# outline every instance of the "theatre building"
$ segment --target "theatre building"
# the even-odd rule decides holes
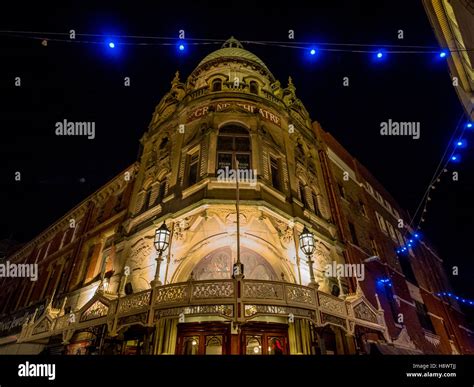
[[[39,280],[0,278],[0,353],[123,354],[240,354],[244,355],[394,353],[472,353],[474,335],[467,327],[458,306],[435,295],[449,288],[439,257],[429,246],[421,243],[406,256],[396,256],[395,249],[412,230],[398,227],[397,218],[409,219],[370,174],[310,118],[291,79],[283,86],[259,58],[242,47],[233,37],[203,59],[184,82],[177,72],[167,93],[155,109],[148,130],[142,135],[140,159],[30,242],[4,259],[14,263],[38,263]],[[362,267],[363,276],[354,275]]]

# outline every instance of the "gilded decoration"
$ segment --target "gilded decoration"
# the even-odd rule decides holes
[[[81,322],[86,321],[92,320],[98,318],[106,316],[108,312],[109,307],[99,301],[97,301],[87,309],[82,315],[80,320]]]
[[[193,299],[220,298],[229,298],[234,296],[234,284],[231,280],[227,282],[202,282],[193,284],[193,290],[192,295]]]
[[[172,285],[167,287],[160,287],[157,292],[156,299],[155,297],[155,302],[160,303],[175,303],[187,301],[189,296],[188,293],[188,285]]]
[[[375,323],[378,323],[377,317],[376,315],[365,303],[361,302],[353,308],[355,317],[359,319]]]
[[[315,304],[314,294],[313,290],[295,286],[288,285],[286,288],[286,297],[289,302],[295,302],[305,304]]]
[[[244,297],[256,299],[276,299],[278,300],[283,299],[283,286],[278,284],[271,283],[245,282],[244,285]]]
[[[120,314],[147,307],[150,302],[151,291],[144,292],[138,293],[129,296],[120,300],[119,305],[118,313]]]
[[[346,309],[345,302],[323,294],[324,293],[318,293],[319,297],[319,303],[321,307],[331,312],[338,313],[336,314],[346,315],[347,313]]]

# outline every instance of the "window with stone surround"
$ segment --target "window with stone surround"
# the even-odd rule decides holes
[[[220,129],[218,137],[217,148],[217,170],[236,169],[236,161],[238,161],[239,169],[244,170],[251,170],[251,150],[250,135],[246,129],[237,125],[227,125]]]

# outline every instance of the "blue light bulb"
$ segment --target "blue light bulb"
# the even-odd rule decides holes
[[[316,51],[314,48],[310,50],[310,54],[313,55],[317,54],[316,53]]]
[[[439,53],[439,57],[444,58],[448,55],[447,54],[446,51],[442,51]]]
[[[109,48],[113,48],[111,49],[115,48],[115,46],[114,42],[109,42],[108,44]]]

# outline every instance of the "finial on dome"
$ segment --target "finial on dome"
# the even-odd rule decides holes
[[[180,84],[180,76],[179,71],[176,71],[174,78],[171,83],[172,85],[173,86],[178,84],[179,82]]]
[[[296,88],[293,83],[292,78],[293,77],[289,76],[288,81],[288,85],[287,89],[294,93],[296,90]]]
[[[234,47],[243,49],[243,45],[236,39],[232,36],[227,40],[227,41],[223,43],[222,48],[227,48]]]

